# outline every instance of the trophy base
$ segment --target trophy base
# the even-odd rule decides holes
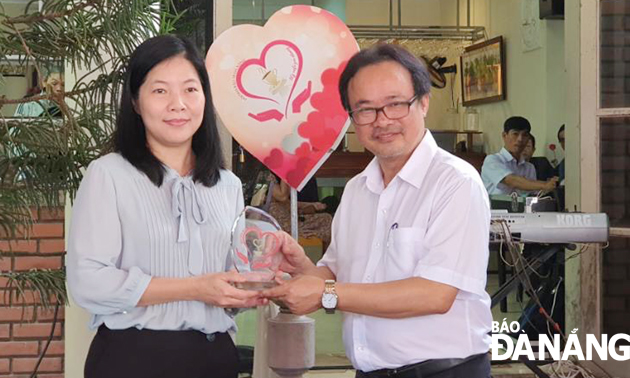
[[[272,288],[278,285],[278,283],[274,281],[247,281],[243,282],[235,282],[234,285],[236,288],[244,290],[259,291]]]

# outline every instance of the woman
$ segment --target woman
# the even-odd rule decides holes
[[[190,42],[174,36],[158,36],[144,42],[134,52],[129,61],[114,138],[115,151],[92,162],[88,168],[76,197],[69,238],[67,269],[69,288],[76,302],[93,314],[89,327],[98,330],[89,351],[85,368],[85,378],[115,377],[236,377],[238,358],[236,348],[227,332],[236,328],[233,319],[225,313],[224,307],[250,307],[263,303],[256,292],[237,290],[231,283],[244,281],[236,272],[228,270],[231,265],[229,250],[231,224],[243,207],[241,183],[231,172],[224,170],[219,138],[212,106],[208,75],[199,54]]]
[[[331,240],[332,215],[322,212],[327,209],[325,204],[318,202],[318,198],[303,198],[298,197],[298,232],[300,237],[309,238],[316,237],[322,240],[322,253],[325,252]],[[290,189],[289,185],[274,174],[271,174],[270,179],[273,183],[271,191],[271,201],[269,209],[269,213],[277,220],[284,231],[291,233],[291,220]],[[315,186],[316,192],[316,184],[314,179],[310,180]],[[316,203],[311,200],[316,199]],[[311,202],[303,201],[310,200]]]

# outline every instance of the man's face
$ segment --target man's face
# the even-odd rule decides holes
[[[507,132],[503,132],[502,135],[504,143],[504,147],[514,156],[520,156],[525,148],[527,143],[530,139],[529,132],[525,130],[518,130],[512,129]]]
[[[421,140],[425,132],[424,119],[429,106],[429,96],[425,95],[412,103],[406,116],[393,120],[386,117],[382,110],[376,113],[376,118],[373,122],[361,126],[355,125],[356,134],[361,144],[381,160],[394,160],[399,159],[406,161]],[[348,87],[348,97],[351,111],[372,108],[379,108],[390,104],[406,102],[415,96],[411,75],[408,70],[398,63],[393,61],[386,61],[361,68],[350,81]]]
[[[521,156],[524,160],[529,161],[533,155],[535,151],[535,149],[533,145],[533,141],[530,138],[527,143],[521,155]]]
[[[558,134],[558,139],[563,150],[565,150],[565,132],[564,130],[559,133]]]

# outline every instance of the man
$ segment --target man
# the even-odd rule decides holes
[[[518,193],[523,194],[532,191],[550,191],[555,188],[557,181],[557,176],[547,181],[540,181],[536,179],[536,172],[534,166],[523,159],[521,155],[529,139],[531,128],[529,121],[522,117],[515,116],[507,119],[504,124],[504,130],[502,134],[504,145],[500,152],[486,157],[482,167],[481,177],[489,195]]]
[[[363,172],[349,181],[334,219],[331,245],[317,266],[311,263],[297,243],[284,233],[282,251],[286,259],[280,268],[298,277],[262,293],[283,302],[296,314],[308,313],[323,307],[329,312],[344,311],[343,334],[346,353],[357,370],[357,377],[430,377],[490,377],[490,367],[487,355],[491,325],[490,299],[485,290],[490,216],[489,202],[478,173],[471,165],[439,148],[424,123],[429,106],[430,78],[424,65],[402,47],[385,44],[361,51],[350,60],[341,77],[339,86],[342,102],[354,122],[358,139],[376,157]]]
[[[556,168],[558,176],[559,181],[561,185],[564,185],[565,173],[565,160],[563,159],[558,165]],[[558,131],[557,136],[559,142],[564,152],[565,150],[565,125],[563,124]]]
[[[536,149],[536,140],[534,135],[530,134],[529,139],[520,157],[527,162],[531,163],[535,168],[536,178],[537,180],[546,181],[556,176],[554,168],[546,157],[533,157]]]
[[[61,114],[59,108],[53,101],[46,99],[28,102],[19,104],[14,114],[14,117],[37,117],[49,115],[52,116],[60,116]],[[44,81],[44,86],[45,90],[39,93],[34,94],[33,96],[37,96],[47,94],[57,94],[64,91],[64,81],[62,73],[53,71],[49,73]]]

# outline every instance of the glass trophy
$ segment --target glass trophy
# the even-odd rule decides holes
[[[281,241],[277,234],[281,229],[277,221],[270,215],[264,211],[254,207],[247,206],[235,220],[232,227],[230,248],[234,265],[239,273],[246,277],[247,281],[234,283],[237,288],[248,290],[263,290],[277,285],[274,279],[276,273],[282,260],[282,254],[280,250]]]

